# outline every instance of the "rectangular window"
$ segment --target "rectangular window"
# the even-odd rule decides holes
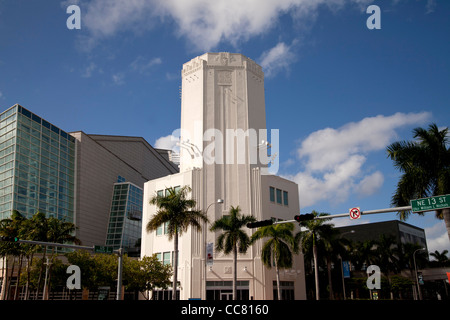
[[[270,200],[271,202],[275,202],[275,191],[274,187],[270,187]]]
[[[156,235],[159,236],[157,235],[162,235],[163,226],[161,224],[156,230]]]
[[[288,193],[287,191],[283,191],[283,204],[287,206],[288,206]]]
[[[170,254],[170,252],[164,252],[163,255],[163,264],[166,265],[171,263]]]
[[[276,194],[277,202],[278,204],[282,204],[282,190],[278,189],[276,189]]]

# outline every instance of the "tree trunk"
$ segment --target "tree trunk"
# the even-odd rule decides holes
[[[6,290],[6,300],[10,299],[11,284],[13,277],[13,275],[15,267],[15,256],[12,256],[13,261],[12,263],[11,272],[9,277],[8,284]]]
[[[32,262],[34,254],[32,252],[31,254],[27,259],[27,278],[25,290],[25,295],[24,299],[27,300],[29,299],[30,291],[29,287],[30,285],[31,270]]]
[[[331,260],[328,256],[327,258],[327,269],[328,273],[329,289],[329,298],[330,300],[334,300],[334,294],[332,284],[331,264]]]
[[[276,274],[277,288],[278,300],[281,301],[282,299],[280,284],[279,268],[278,267],[277,258],[275,255],[275,264]]]
[[[44,270],[44,267],[45,263],[44,263],[46,256],[47,250],[47,246],[44,246],[43,249],[43,256],[41,260],[42,262],[38,279],[36,291],[35,298],[37,301],[39,294],[40,288],[42,280],[42,274]]]
[[[2,260],[3,260],[2,275],[3,276],[2,281],[1,292],[0,296],[0,300],[6,300],[6,289],[8,286],[8,276],[7,278],[8,270],[7,255],[5,255]]]
[[[20,255],[19,258],[19,263],[17,275],[17,279],[16,283],[14,296],[14,300],[17,300],[19,293],[19,287],[21,272],[23,259],[23,255]]]
[[[237,300],[237,247],[235,244],[233,252],[233,263],[234,267],[233,281],[233,300]]]
[[[178,264],[178,233],[179,232],[175,231],[174,240],[174,256],[175,254],[174,261],[173,279],[172,290],[172,300],[176,300],[176,290],[177,284]]]
[[[316,300],[320,300],[319,287],[319,275],[318,270],[319,272],[318,262],[318,258],[317,247],[314,242],[313,249],[314,264],[315,272],[315,278],[316,296]]]

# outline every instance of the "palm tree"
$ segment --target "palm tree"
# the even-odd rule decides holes
[[[164,223],[168,223],[168,234],[169,240],[174,240],[174,264],[172,294],[172,299],[176,300],[177,273],[178,267],[178,243],[179,237],[191,226],[198,230],[201,230],[201,223],[204,223],[208,221],[207,217],[202,211],[194,210],[196,206],[196,201],[193,199],[188,199],[187,195],[191,190],[190,186],[185,186],[177,190],[172,187],[166,190],[169,192],[164,196],[155,195],[150,200],[150,204],[156,205],[158,209],[156,213],[148,222],[146,226],[147,233],[148,232],[154,231]]]
[[[231,206],[229,211],[229,215],[226,215],[214,222],[210,229],[211,231],[222,230],[223,232],[217,239],[215,249],[219,252],[223,251],[226,254],[233,252],[233,263],[234,267],[233,274],[234,272],[233,281],[233,300],[237,300],[237,255],[238,251],[241,253],[245,253],[250,245],[251,240],[247,233],[241,229],[251,222],[257,221],[253,216],[245,215],[241,215],[239,206],[235,207]]]
[[[435,258],[437,263],[436,263],[439,267],[443,267],[447,265],[449,261],[449,260],[448,256],[447,258],[448,250],[444,250],[441,252],[440,252],[437,250],[435,250],[435,252],[430,253],[431,256]]]
[[[69,242],[77,244],[81,244],[81,242],[74,234],[76,227],[73,223],[64,221],[54,217],[48,218],[46,223],[47,227],[47,242],[59,243],[63,244],[64,243]],[[48,278],[45,283],[44,281],[43,299],[48,299],[48,291],[49,285],[46,283],[50,283],[53,268],[52,267],[56,252],[56,248],[54,247],[52,248],[51,259],[52,263],[48,267]]]
[[[345,239],[341,238],[340,233],[337,229],[333,228],[328,228],[324,230],[321,239],[321,245],[323,253],[325,256],[326,260],[328,277],[329,297],[330,300],[334,300],[334,295],[332,281],[332,273],[331,275],[332,267],[332,263],[334,259],[336,262],[338,255],[344,255],[347,251],[346,245],[348,245],[349,241]]]
[[[279,271],[280,268],[288,268],[292,267],[293,259],[293,253],[299,253],[298,241],[297,243],[293,234],[294,224],[290,223],[286,223],[284,224],[280,224],[272,225],[260,228],[252,235],[251,242],[253,243],[257,240],[265,238],[269,238],[262,248],[261,257],[264,265],[271,269],[273,262],[275,265],[277,285],[278,300],[282,300]]]
[[[388,279],[389,284],[391,287],[391,272],[398,273],[401,269],[399,266],[399,249],[396,242],[394,237],[385,234],[381,234],[378,241],[376,241],[376,247],[375,251],[377,255],[376,263],[385,273]],[[393,293],[390,289],[391,299],[393,299]]]
[[[13,210],[10,218],[3,219],[1,222],[0,232],[4,235],[11,237],[16,237],[20,238],[23,237],[23,232],[24,226],[26,219],[18,210]],[[24,251],[22,247],[17,243],[7,243],[6,246],[6,254],[9,254],[13,256],[13,260],[10,277],[8,278],[12,279],[13,274],[15,266],[15,257],[18,257],[18,274],[19,280],[23,259],[23,255]],[[8,299],[9,292],[10,290],[11,282],[9,281],[6,287],[6,299]],[[18,282],[16,282],[16,290],[13,298],[17,299],[18,286]]]
[[[27,220],[26,226],[27,232],[27,239],[37,241],[47,241],[47,218],[44,212],[37,211],[31,218]],[[34,254],[42,247],[39,245],[28,245],[27,256],[27,264],[26,268],[27,272],[27,279],[25,287],[25,300],[28,300],[30,293],[29,289],[31,278],[31,274],[33,259]],[[36,293],[36,300],[38,295],[42,274],[43,268],[42,268],[38,278],[38,283]],[[46,246],[43,252],[42,262],[44,262],[46,253]],[[42,267],[44,267],[44,263],[42,263]]]
[[[364,265],[368,266],[374,263],[376,257],[375,253],[375,249],[376,241],[372,240],[368,240],[364,241],[359,241],[352,243],[351,247],[351,251],[350,255],[352,264],[355,266],[356,270],[362,270]]]
[[[442,195],[450,193],[450,151],[448,147],[448,127],[440,131],[436,124],[431,124],[427,130],[420,128],[413,129],[413,136],[416,141],[402,141],[396,142],[387,147],[388,158],[394,161],[394,165],[402,174],[398,183],[397,188],[392,198],[391,204],[395,206],[405,206],[409,205],[411,199]],[[436,217],[445,221],[446,226],[449,239],[450,239],[450,208],[436,210]],[[404,211],[399,213],[401,219],[405,220],[411,211]]]
[[[316,219],[320,217],[328,216],[330,214],[324,213],[319,213],[313,210],[311,213],[314,215],[315,219],[301,222],[302,225],[308,229],[301,232],[296,235],[296,239],[298,242],[301,238],[301,246],[305,251],[312,246],[314,263],[315,273],[316,300],[320,299],[319,285],[319,281],[318,254],[318,249],[317,242],[323,240],[321,239],[326,239],[326,235],[330,233],[330,229],[335,225],[323,223],[331,219],[324,218]]]

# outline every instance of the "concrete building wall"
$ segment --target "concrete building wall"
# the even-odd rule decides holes
[[[76,155],[76,213],[77,236],[85,246],[105,244],[113,191],[113,185],[120,176],[142,188],[147,180],[175,172],[174,167],[162,164],[165,160],[156,152],[151,152],[141,138],[130,138],[131,142],[127,144],[127,137],[102,136],[88,135],[80,131],[71,133],[77,140]]]
[[[208,220],[212,223],[228,213],[231,208],[239,206],[242,215],[253,215],[258,221],[273,217],[290,221],[299,211],[298,187],[295,183],[279,177],[266,175],[260,172],[268,166],[256,157],[262,139],[267,140],[267,136],[261,137],[259,131],[265,129],[264,75],[260,66],[242,54],[220,53],[207,53],[194,59],[183,65],[182,76],[181,126],[180,135],[180,173],[147,182],[144,188],[143,229],[157,208],[147,204],[149,197],[164,188],[187,185],[192,187],[192,198],[196,200],[199,209],[207,212]],[[213,243],[214,247],[220,232],[210,232],[208,227],[206,232],[188,231],[180,239],[178,276],[181,284],[180,299],[197,298],[205,298],[205,273],[207,282],[230,282],[233,278],[234,269],[232,256],[213,250],[214,265],[210,268],[205,268],[205,259],[206,243]],[[262,299],[273,299],[273,282],[276,278],[274,270],[265,268],[260,260],[262,240],[246,252],[238,254],[237,276],[239,281],[248,281],[249,298]],[[174,245],[164,236],[143,232],[143,240],[141,250],[141,256],[172,250]],[[282,273],[281,280],[294,282],[296,299],[306,298],[304,283],[303,256],[298,256],[292,269]],[[289,194],[289,204],[281,204],[271,203],[269,196],[270,185]],[[250,237],[255,230],[245,228]],[[223,204],[210,205],[223,198]]]

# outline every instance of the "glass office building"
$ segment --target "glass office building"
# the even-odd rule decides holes
[[[75,138],[52,124],[19,105],[15,105],[0,114],[0,219],[8,218],[14,209],[29,218],[38,211],[44,212],[48,217],[52,216],[70,222],[74,222],[74,187],[75,157]]]
[[[107,235],[106,245],[118,249],[121,245],[127,252],[131,253],[139,248],[140,248],[142,209],[143,197],[143,190],[130,182],[121,182],[125,179],[119,176],[118,181],[122,181],[114,184],[109,223]]]

